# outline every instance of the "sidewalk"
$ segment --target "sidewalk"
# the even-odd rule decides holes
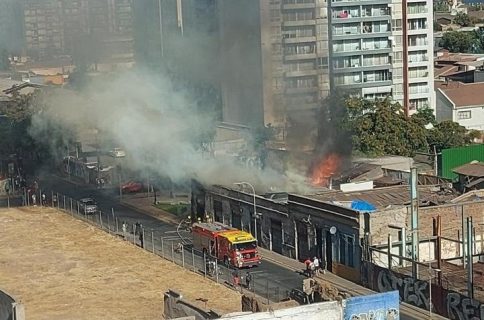
[[[145,192],[140,194],[128,195],[123,195],[120,202],[120,204],[131,209],[139,211],[145,214],[156,218],[162,221],[173,224],[178,224],[181,220],[180,218],[170,213],[155,207],[153,204],[153,200],[152,197],[147,197]],[[162,201],[166,200],[162,198],[157,201]]]

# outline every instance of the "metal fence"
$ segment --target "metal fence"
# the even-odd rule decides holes
[[[34,204],[31,196],[24,195],[22,205],[33,205],[49,207],[53,207],[70,215],[86,222],[112,235],[120,238],[186,269],[245,294],[252,293],[266,300],[268,304],[286,299],[291,295],[290,291],[265,277],[258,277],[258,272],[245,269],[239,270],[224,265],[215,259],[194,248],[180,237],[178,231],[171,236],[167,236],[165,231],[146,228],[129,218],[117,213],[113,208],[108,213],[100,210],[93,214],[86,213],[79,201],[63,194],[51,191],[47,192],[39,190],[37,199]],[[245,277],[248,271],[251,276],[251,280],[248,284]]]

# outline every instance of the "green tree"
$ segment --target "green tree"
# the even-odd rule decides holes
[[[441,42],[442,47],[449,50],[451,52],[459,52],[464,53],[471,52],[476,53],[481,51],[481,42],[475,32],[465,32],[453,31],[449,31],[444,33]]]
[[[454,23],[459,25],[463,27],[466,27],[471,25],[471,21],[469,16],[466,13],[460,12],[459,11],[453,20]]]
[[[426,132],[420,121],[416,121],[406,117],[400,104],[391,102],[389,98],[383,100],[371,101],[357,98],[353,98],[348,101],[349,116],[350,114],[349,122],[353,135],[353,144],[355,148],[364,153],[369,155],[378,156],[389,154],[407,156],[412,156],[418,150],[427,150]]]
[[[449,121],[444,121],[437,124],[434,128],[429,130],[428,138],[428,142],[430,146],[435,146],[438,151],[449,148],[462,146],[470,143],[471,141],[466,129],[462,126],[455,122]]]

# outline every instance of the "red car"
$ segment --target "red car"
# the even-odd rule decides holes
[[[131,181],[129,181],[121,186],[122,191],[126,193],[133,193],[141,191],[143,188],[143,184],[139,182]]]

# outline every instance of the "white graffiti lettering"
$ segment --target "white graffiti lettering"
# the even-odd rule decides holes
[[[400,296],[402,300],[413,305],[424,308],[429,309],[428,286],[428,282],[424,281],[416,280],[410,277],[400,278],[396,276],[392,273],[387,270],[381,270],[378,274],[377,283],[379,292],[385,292],[395,290],[399,291]]]
[[[391,308],[393,309],[388,309],[385,313],[384,309],[373,310],[369,310],[368,313],[352,314],[350,318],[350,320],[395,320],[399,319],[399,314],[398,310]]]
[[[484,319],[484,305],[481,305],[479,301],[463,296],[458,293],[452,292],[447,295],[447,310],[449,318],[453,320],[480,320]]]

